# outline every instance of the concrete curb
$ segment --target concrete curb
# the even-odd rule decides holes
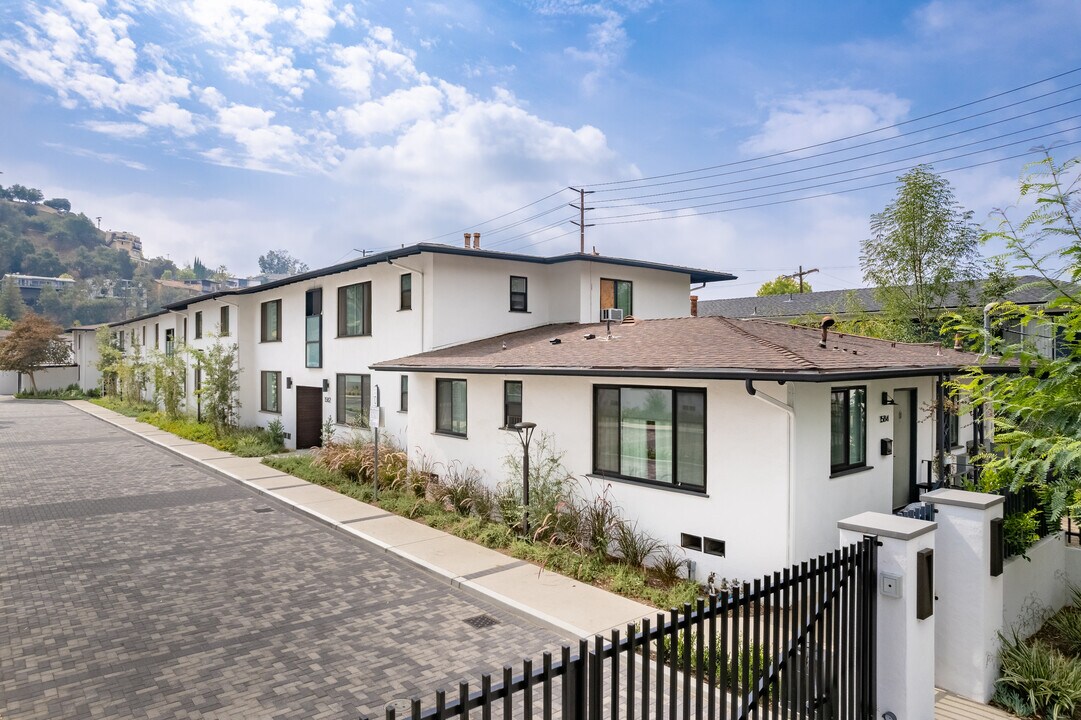
[[[284,506],[329,528],[374,546],[433,577],[469,594],[496,604],[514,614],[561,634],[567,634],[579,638],[591,638],[595,633],[579,627],[478,584],[464,576],[457,575],[403,550],[411,544],[391,545],[370,534],[344,523],[330,518],[295,501],[274,494],[275,490],[269,490],[198,459],[185,455],[175,448],[165,444],[103,414],[91,411],[75,403],[87,401],[65,401],[66,405],[127,432],[180,459],[224,479],[238,483],[279,505]],[[504,566],[496,566],[494,574],[520,566],[512,556],[506,556],[508,563]],[[94,405],[99,409],[114,415],[119,413]]]

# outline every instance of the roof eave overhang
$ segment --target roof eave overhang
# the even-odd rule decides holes
[[[597,377],[623,377],[713,380],[756,380],[786,382],[833,382],[866,379],[882,379],[967,373],[968,366],[902,367],[824,371],[803,371],[727,369],[630,368],[568,367],[518,367],[416,366],[388,364],[375,364],[369,368],[378,371],[456,374],[535,375]],[[1013,366],[990,365],[981,367],[987,373],[1014,373],[1019,369]]]

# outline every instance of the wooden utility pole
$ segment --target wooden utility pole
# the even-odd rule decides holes
[[[574,224],[580,227],[580,253],[584,254],[585,250],[585,228],[595,224],[586,224],[585,219],[585,211],[594,209],[585,207],[585,196],[587,193],[591,194],[596,191],[588,191],[571,187],[571,190],[579,193],[580,197],[578,204],[570,203],[569,205],[579,210],[579,221],[570,221]]]
[[[820,271],[816,268],[810,269],[805,271],[801,264],[799,267],[799,271],[795,273],[782,276],[788,278],[799,278],[799,292],[801,295],[804,291],[804,276]]]

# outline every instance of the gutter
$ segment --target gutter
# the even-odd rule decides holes
[[[790,405],[782,402],[764,393],[760,394],[753,386],[753,380],[747,379],[745,383],[745,388],[748,394],[784,412],[787,419],[788,465],[786,487],[786,507],[787,537],[785,567],[791,566],[794,554],[794,516],[792,510],[792,492],[795,473],[794,416],[794,408]]]

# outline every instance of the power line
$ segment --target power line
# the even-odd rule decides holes
[[[1081,71],[1079,67],[1004,91],[948,108],[889,125],[827,141],[741,160],[709,166],[697,169],[676,172],[628,180],[612,181],[597,183],[582,183],[582,185],[596,188],[614,185],[633,183],[697,173],[727,167],[783,156],[866,136],[907,125],[995,99],[1053,80]]]
[[[420,242],[429,242],[448,237],[457,235],[467,230],[474,230],[487,224],[514,214],[545,201],[565,191],[564,187],[544,197],[520,207],[484,221],[454,231],[431,237]]]

